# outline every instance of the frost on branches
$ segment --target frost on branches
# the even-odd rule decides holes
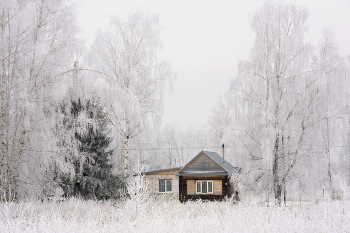
[[[51,189],[52,173],[52,165],[59,157],[56,153],[56,143],[51,131],[55,124],[52,104],[56,95],[54,87],[59,78],[69,71],[73,61],[71,55],[75,54],[79,48],[76,36],[77,28],[74,23],[75,19],[73,9],[65,0],[39,0],[20,1],[4,0],[0,4],[0,120],[0,199],[9,201],[22,197],[35,197]]]
[[[157,53],[161,48],[161,42],[159,38],[160,30],[158,27],[158,18],[140,13],[134,13],[126,22],[115,18],[111,20],[109,29],[104,32],[100,32],[95,41],[89,54],[88,58],[91,67],[99,73],[109,84],[105,91],[105,98],[106,114],[118,133],[124,140],[124,150],[123,173],[125,180],[129,173],[129,141],[144,131],[150,126],[158,121],[162,113],[163,105],[163,95],[166,83],[171,80],[172,76],[169,64],[165,62],[159,62],[157,59]]]
[[[333,111],[336,105],[340,110],[343,106],[335,103],[340,98],[331,95],[331,90],[341,83],[341,78],[347,78],[340,72],[344,68],[342,59],[334,48],[334,43],[329,34],[325,33],[325,38],[319,43],[319,52],[304,40],[304,35],[308,30],[306,22],[308,15],[307,9],[291,4],[266,2],[254,15],[251,22],[252,28],[256,36],[249,61],[240,61],[237,78],[232,81],[231,92],[231,99],[237,103],[236,122],[236,128],[240,129],[240,134],[243,151],[250,155],[246,160],[251,166],[248,170],[250,182],[250,188],[256,191],[273,190],[275,200],[277,204],[281,204],[282,197],[286,197],[287,187],[298,187],[303,190],[306,185],[309,190],[325,188],[333,193],[330,166],[326,173],[320,165],[329,163],[331,137],[337,137],[330,134],[333,129],[329,124],[337,124],[335,116],[339,115],[338,110]],[[324,178],[328,177],[328,182],[318,178],[321,173]],[[312,182],[317,179],[320,183]],[[256,182],[258,185],[252,188]]]

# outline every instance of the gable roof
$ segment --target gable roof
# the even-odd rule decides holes
[[[176,175],[195,174],[215,174],[232,175],[230,174],[235,173],[240,174],[239,169],[234,167],[220,156],[220,155],[215,152],[206,151],[202,151],[198,154],[188,163],[178,172],[177,171]],[[199,171],[184,171],[203,154],[207,156],[210,159],[216,164],[224,170],[222,171],[205,171],[207,170]]]

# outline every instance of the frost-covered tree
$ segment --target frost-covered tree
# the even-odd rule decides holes
[[[223,155],[228,162],[235,166],[239,166],[243,168],[244,159],[240,156],[241,152],[238,146],[237,140],[241,140],[240,130],[239,126],[235,123],[236,106],[235,102],[231,99],[229,93],[223,97],[219,96],[216,106],[212,109],[209,119],[208,123],[209,127],[208,132],[210,143],[219,154]]]
[[[348,110],[349,102],[348,98],[349,92],[349,65],[346,58],[341,56],[335,39],[330,29],[326,29],[323,36],[318,45],[314,59],[313,65],[318,77],[322,92],[322,98],[319,102],[319,106],[318,111],[323,112],[323,117],[316,123],[319,130],[315,137],[318,141],[318,145],[322,148],[324,164],[326,164],[325,168],[320,176],[325,178],[321,181],[321,186],[329,191],[330,197],[334,199],[340,196],[336,183],[333,178],[333,175],[337,174],[344,178],[348,172],[347,166],[344,164],[349,164],[348,159],[349,148],[347,147],[348,143],[347,135],[349,128],[349,114]]]
[[[312,136],[317,130],[315,123],[324,117],[323,113],[317,110],[323,90],[321,79],[312,64],[312,46],[304,42],[304,34],[307,30],[306,22],[308,15],[307,9],[291,4],[266,2],[256,13],[252,19],[252,27],[256,35],[254,44],[249,61],[240,61],[237,79],[233,81],[231,90],[238,101],[236,122],[242,127],[242,138],[255,168],[250,173],[253,182],[261,181],[260,190],[272,188],[276,203],[281,204],[282,191],[286,189],[286,181],[294,179],[299,180],[305,175],[316,145],[313,143]]]
[[[229,102],[225,96],[224,98],[220,96],[219,97],[216,107],[212,109],[212,112],[210,118],[209,116],[210,134],[211,138],[216,145],[219,146],[222,144],[227,144],[230,138],[232,130],[232,125],[234,117],[234,111],[231,100]]]
[[[104,32],[100,32],[95,41],[91,49],[89,56],[90,66],[108,82],[109,86],[105,91],[105,111],[116,130],[124,139],[124,153],[123,170],[124,178],[128,177],[129,169],[129,140],[137,136],[149,126],[159,120],[162,112],[163,104],[163,94],[165,89],[165,85],[171,76],[169,69],[169,64],[165,62],[158,62],[157,53],[161,49],[160,32],[158,25],[158,18],[140,13],[135,13],[126,21],[114,18],[111,22],[108,30]]]
[[[108,137],[108,122],[98,101],[94,100],[85,100],[79,99],[76,103],[73,99],[70,105],[70,112],[65,114],[65,118],[63,127],[68,128],[64,132],[72,131],[74,135],[73,139],[76,143],[79,156],[70,156],[66,159],[71,161],[74,168],[74,173],[58,174],[58,182],[63,189],[66,196],[79,196],[90,199],[108,199],[117,195],[117,191],[122,185],[119,177],[114,175],[112,171],[111,157],[114,151],[110,148],[110,143],[112,139]],[[84,130],[78,130],[83,126],[79,126],[79,118],[88,118],[91,123],[84,127]]]
[[[60,77],[69,72],[72,62],[72,56],[79,48],[76,37],[77,29],[72,6],[63,0],[31,0],[27,1],[5,0],[0,3],[0,136],[0,154],[0,200],[12,200],[20,196],[25,196],[29,197],[37,195],[46,189],[50,189],[50,182],[51,178],[50,166],[57,157],[55,151],[55,143],[51,130],[54,124],[50,101],[58,96],[51,90]]]
[[[110,133],[110,123],[103,112],[103,108],[97,95],[98,91],[93,83],[79,65],[78,61],[74,61],[73,71],[61,80],[60,85],[56,85],[62,90],[62,95],[56,106],[55,122],[56,126],[54,132],[58,149],[57,150],[61,159],[55,162],[54,171],[54,180],[63,190],[65,196],[80,196],[84,198],[103,199],[107,199],[115,196],[120,185],[120,178],[114,175],[112,158],[113,150],[111,145],[112,139],[109,137]]]

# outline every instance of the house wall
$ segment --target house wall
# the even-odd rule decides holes
[[[211,180],[209,179],[205,181],[212,181],[213,183],[214,188],[213,190],[213,194],[200,194],[203,195],[222,195],[222,180]],[[187,195],[196,195],[196,182],[197,180],[187,180]],[[200,180],[204,180],[202,179],[198,179],[198,182]]]
[[[196,193],[196,187],[195,180],[188,180],[186,181],[187,183],[187,195],[195,195]]]
[[[225,198],[226,197],[230,197],[230,193],[228,191],[229,187],[229,177],[227,176],[179,176],[179,185],[180,189],[179,194],[179,199],[182,203],[188,200],[194,200],[198,199],[207,200],[221,200]],[[196,190],[195,183],[197,180],[201,180],[212,181],[214,186],[213,194],[196,194]]]
[[[213,183],[214,188],[213,193],[215,195],[222,195],[222,180],[214,180]]]
[[[177,198],[178,198],[179,194],[179,177],[174,174],[166,174],[148,175],[149,174],[145,175],[145,179],[147,180],[148,184],[148,191],[149,189],[151,195],[153,195],[160,196],[158,195],[166,196],[170,198],[172,197]],[[172,192],[163,193],[159,193],[159,180],[165,180],[172,180]]]

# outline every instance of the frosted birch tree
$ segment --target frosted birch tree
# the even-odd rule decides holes
[[[241,126],[246,135],[246,146],[252,159],[258,164],[254,180],[258,180],[265,175],[267,189],[271,181],[276,203],[281,204],[282,189],[285,183],[292,175],[297,166],[302,166],[304,159],[311,154],[305,140],[313,125],[315,110],[319,94],[314,70],[310,67],[311,51],[311,45],[304,43],[304,34],[307,30],[306,22],[308,15],[307,9],[292,4],[288,5],[282,3],[274,4],[267,2],[255,14],[251,22],[252,28],[256,35],[250,61],[240,61],[239,66],[239,72],[236,79],[232,84],[232,90],[240,101],[237,121]]]
[[[0,132],[1,136],[0,187],[0,195],[2,200],[12,200],[18,197],[20,189],[22,195],[30,195],[30,193],[37,193],[50,186],[47,178],[51,175],[49,167],[55,155],[52,145],[56,144],[52,140],[51,129],[54,124],[51,120],[52,113],[49,102],[55,97],[51,91],[55,82],[69,71],[72,64],[71,56],[77,49],[75,36],[77,29],[74,23],[73,8],[66,1],[54,0],[15,1],[7,0],[0,3],[0,42],[1,46],[0,57],[1,68],[0,93]]]
[[[349,128],[348,118],[349,114],[347,110],[349,104],[347,96],[349,92],[349,67],[345,58],[341,56],[335,39],[331,30],[325,28],[323,37],[320,41],[316,51],[313,64],[320,82],[321,89],[323,90],[318,110],[322,116],[317,125],[319,132],[318,141],[323,151],[326,169],[320,177],[326,177],[326,184],[324,188],[329,191],[330,197],[334,199],[340,196],[332,177],[334,173],[345,175],[347,169],[339,164],[334,164],[332,165],[332,160],[339,161],[338,163],[343,159],[342,164],[347,164],[347,155],[349,150],[346,146],[348,141],[346,136]],[[332,171],[332,167],[337,167],[336,173]]]
[[[97,71],[108,82],[109,86],[105,92],[105,97],[106,113],[117,131],[124,139],[124,153],[123,170],[124,178],[128,177],[129,167],[129,140],[138,135],[154,122],[160,119],[163,106],[163,95],[166,83],[170,78],[169,64],[165,62],[158,62],[157,53],[161,48],[160,33],[158,26],[158,18],[140,13],[134,13],[126,22],[116,18],[111,20],[109,29],[104,32],[100,32],[95,41],[91,49],[89,56],[89,61],[92,68]]]
[[[227,145],[226,144],[230,142],[228,141],[231,137],[232,126],[234,117],[234,110],[232,106],[232,102],[228,101],[225,96],[223,99],[220,95],[216,106],[216,107],[212,109],[212,112],[210,117],[209,118],[210,134],[216,146],[220,146],[223,144]]]

